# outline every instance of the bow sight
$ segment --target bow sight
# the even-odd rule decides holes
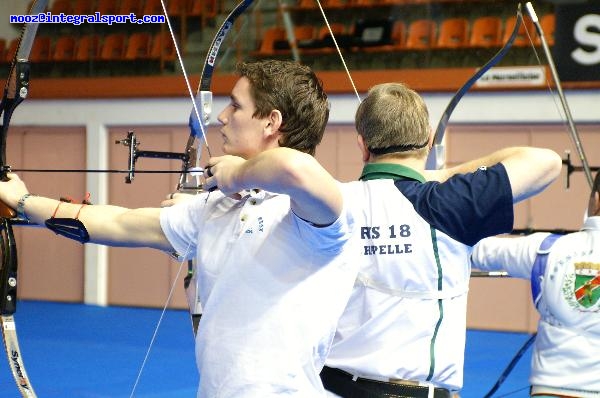
[[[129,184],[134,180],[136,170],[135,169],[137,160],[142,157],[160,159],[179,160],[183,163],[180,180],[176,189],[181,192],[191,192],[196,193],[202,190],[202,185],[197,179],[190,181],[187,177],[189,176],[196,177],[203,174],[203,169],[198,167],[193,167],[191,164],[192,160],[197,158],[197,148],[191,147],[184,152],[152,151],[142,151],[138,150],[139,142],[134,132],[130,130],[125,138],[114,143],[125,145],[128,149],[128,165],[127,174],[124,181]]]

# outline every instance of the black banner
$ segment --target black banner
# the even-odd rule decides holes
[[[562,4],[556,6],[556,20],[554,54],[557,71],[562,81],[591,81],[600,80],[600,1],[594,0],[586,3],[570,5]]]

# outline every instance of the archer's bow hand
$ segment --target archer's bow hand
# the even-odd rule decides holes
[[[20,198],[29,193],[29,192],[25,184],[16,174],[12,173],[7,173],[6,178],[7,176],[7,181],[0,181],[0,201],[8,206],[13,209],[16,209]]]
[[[160,203],[160,207],[170,207],[176,204],[184,202],[196,196],[197,195],[193,193],[179,192],[174,192],[167,195],[167,196],[165,200],[164,200]]]

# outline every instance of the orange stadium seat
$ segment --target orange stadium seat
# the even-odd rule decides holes
[[[118,14],[119,9],[118,4],[115,0],[98,0],[96,6],[96,11],[103,15],[113,15]]]
[[[161,15],[164,13],[163,10],[162,5],[160,0],[146,0],[145,5],[144,3],[143,14],[146,15]]]
[[[35,63],[46,62],[50,60],[50,54],[51,42],[50,37],[46,36],[39,36],[35,38],[32,46],[29,58],[31,62]]]
[[[526,47],[531,44],[530,37],[532,41],[536,34],[534,29],[533,24],[530,18],[523,18],[523,21],[518,30],[517,36],[513,44],[514,47]],[[504,32],[503,43],[507,42],[515,26],[517,17],[516,16],[512,16],[506,19]]]
[[[198,17],[204,14],[204,5],[205,1],[203,0],[192,0],[188,16],[193,17]]]
[[[54,48],[51,59],[56,62],[69,62],[74,60],[75,52],[75,46],[76,42],[74,37],[71,35],[65,35],[67,36],[62,36],[57,39]]]
[[[310,9],[317,8],[317,5],[315,1],[313,0],[298,0],[297,5],[298,8],[305,9]]]
[[[500,17],[490,16],[483,16],[474,20],[469,43],[470,47],[479,48],[488,48],[501,46],[502,25],[502,21]]]
[[[437,26],[435,21],[428,19],[420,19],[412,22],[409,26],[405,48],[411,50],[426,50],[432,47],[435,42],[436,32]]]
[[[78,39],[76,47],[74,56],[74,60],[80,62],[86,62],[97,59],[99,56],[99,39],[98,35],[92,35],[84,35]]]
[[[548,46],[553,46],[555,42],[555,14],[546,14],[540,18],[540,24],[545,35]],[[541,46],[541,40],[537,33],[534,42],[537,46]]]
[[[313,44],[316,38],[316,28],[311,25],[299,25],[294,28],[294,34],[296,43],[299,48],[310,46]]]
[[[120,4],[118,8],[118,14],[126,15],[130,13],[134,13],[137,17],[141,17],[143,13],[143,9],[144,5],[142,1],[138,0],[121,0]]]
[[[435,47],[441,49],[457,49],[466,47],[468,43],[468,35],[469,23],[466,18],[450,18],[443,20],[440,24],[438,37]]]
[[[76,0],[73,5],[72,7],[72,11],[74,15],[91,15],[95,10],[96,12],[95,5],[95,1],[93,0]]]
[[[125,47],[125,35],[121,33],[113,33],[105,37],[101,46],[100,52],[99,59],[103,61],[112,61],[123,60]]]
[[[130,61],[134,60],[147,59],[149,58],[151,43],[151,37],[150,33],[144,32],[138,32],[130,35],[127,41],[126,49],[125,50],[124,59]]]
[[[49,10],[52,14],[57,15],[61,13],[68,15],[72,14],[71,0],[54,0],[52,4],[49,9]]]
[[[167,12],[170,17],[180,17],[184,15],[188,15],[192,5],[190,0],[170,0],[167,4]]]
[[[274,55],[277,53],[274,45],[276,41],[285,40],[287,36],[284,28],[280,27],[272,27],[267,29],[264,33],[260,46],[256,54],[257,55],[262,57],[267,56]]]
[[[149,57],[154,60],[163,60],[169,62],[173,62],[176,58],[176,53],[175,49],[174,44],[169,34],[165,33],[158,32],[153,36]]]

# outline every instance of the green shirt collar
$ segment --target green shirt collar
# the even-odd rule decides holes
[[[364,167],[361,175],[359,179],[364,181],[378,179],[412,179],[423,183],[426,181],[422,175],[410,168],[399,164],[383,163],[367,163]]]

